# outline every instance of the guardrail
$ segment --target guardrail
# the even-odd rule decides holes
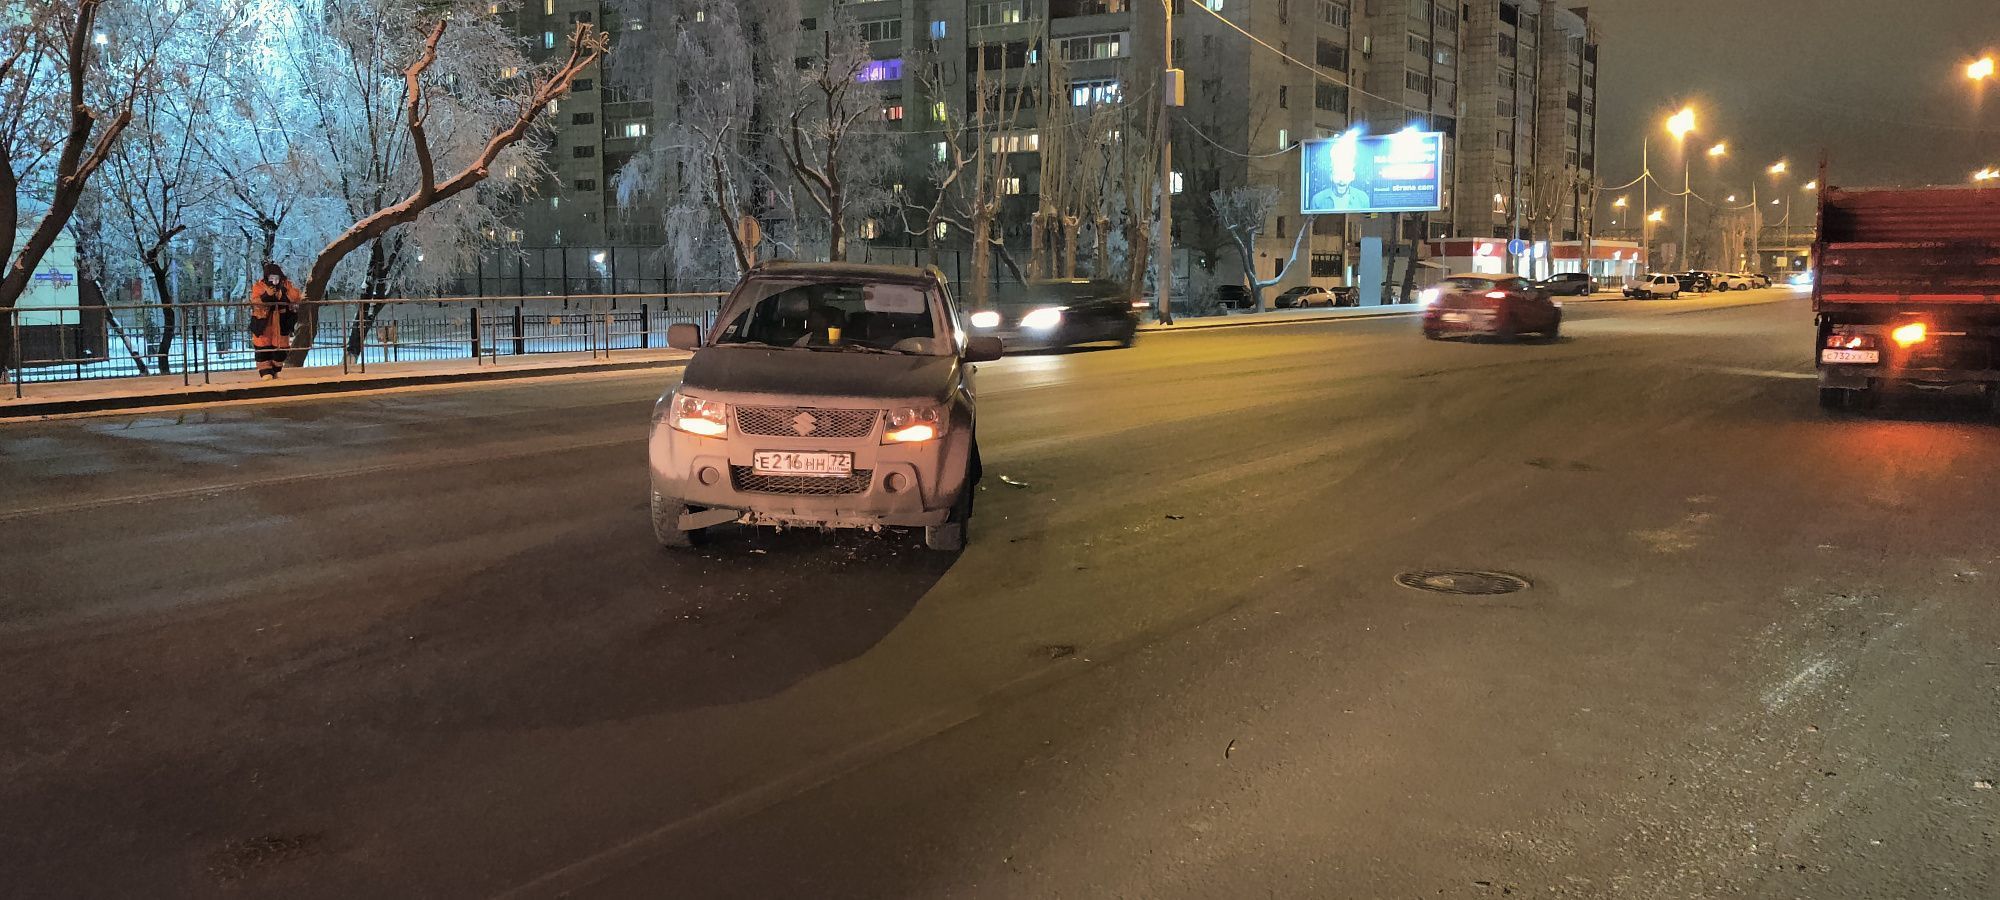
[[[365,373],[370,364],[471,359],[477,364],[498,364],[501,357],[583,352],[608,358],[615,352],[666,347],[666,332],[672,324],[693,323],[711,331],[724,294],[713,293],[576,295],[571,297],[395,298],[379,300],[332,300],[300,305],[300,323],[316,323],[315,344],[304,352],[303,364]],[[249,330],[251,304],[243,301],[192,303],[0,308],[0,318],[11,331],[10,354],[0,361],[0,383],[18,399],[28,384],[178,374],[186,385],[207,384],[215,374],[256,368]]]

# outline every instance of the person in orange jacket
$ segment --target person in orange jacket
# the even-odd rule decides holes
[[[296,323],[300,292],[275,262],[265,262],[263,278],[255,284],[250,294],[251,310],[250,333],[260,380],[275,380],[282,369],[291,345],[291,332]]]

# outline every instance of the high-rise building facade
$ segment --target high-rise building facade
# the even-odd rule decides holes
[[[1256,237],[1250,265],[1256,278],[1284,285],[1351,283],[1364,234],[1392,248],[1455,235],[1572,242],[1589,236],[1595,174],[1597,43],[1585,13],[1539,0],[1165,0],[1173,14],[1173,63],[1184,72],[1185,105],[1172,111],[1176,241],[1189,291],[1242,280],[1241,254],[1207,202],[1213,191],[1249,185],[1275,188],[1280,199]],[[1010,245],[1026,244],[1041,196],[1042,152],[1081,153],[1118,131],[1082,133],[1083,113],[1114,106],[1134,117],[1154,115],[1164,61],[1159,0],[801,0],[801,53],[822,46],[815,34],[837,18],[856,24],[878,66],[868,74],[883,94],[885,126],[902,134],[900,187],[918,200],[941,152],[936,140],[967,107],[971,85],[981,76],[1019,92],[1020,110],[997,139],[1009,148],[1000,230]],[[622,94],[602,73],[594,73],[559,109],[551,158],[556,177],[523,219],[521,239],[531,244],[657,244],[665,238],[657,209],[620,209],[611,187],[619,167],[644,145],[657,98]],[[1302,217],[1299,142],[1362,128],[1378,134],[1412,127],[1445,133],[1443,211]],[[558,53],[572,23],[596,20],[612,30],[657,27],[634,15],[622,23],[599,0],[524,0],[518,28],[547,53]],[[859,238],[879,245],[913,242],[906,229],[870,227]],[[1071,105],[1059,123],[1044,123],[1053,101]]]

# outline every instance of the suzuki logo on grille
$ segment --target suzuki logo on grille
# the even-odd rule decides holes
[[[791,420],[794,430],[801,436],[811,435],[818,424],[818,420],[808,412],[802,412]]]

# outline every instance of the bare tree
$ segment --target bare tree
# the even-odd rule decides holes
[[[99,17],[106,0],[33,0],[9,13],[20,17],[0,30],[0,96],[7,104],[0,112],[0,161],[0,214],[10,225],[0,229],[0,259],[9,262],[0,282],[0,364],[12,360],[13,307],[26,290],[34,270],[69,221],[94,174],[100,169],[132,119],[134,102],[150,84],[156,53],[139,41],[114,57],[99,41]],[[34,194],[41,220],[23,245],[15,247],[24,183]],[[52,95],[62,97],[60,105],[47,101]]]
[[[171,373],[171,348],[179,332],[174,247],[178,238],[191,229],[208,224],[202,210],[216,196],[230,176],[203,166],[197,140],[217,127],[211,115],[221,95],[220,60],[216,50],[242,12],[240,3],[219,3],[194,7],[170,31],[145,37],[165,40],[159,90],[142,91],[135,100],[133,126],[107,160],[97,188],[104,196],[119,242],[133,252],[151,284],[160,315],[160,328],[154,353],[158,372]]]
[[[1307,216],[1295,233],[1292,251],[1271,279],[1256,278],[1255,254],[1256,240],[1275,211],[1280,198],[1280,191],[1274,187],[1250,185],[1223,189],[1211,192],[1210,201],[1217,223],[1231,238],[1239,254],[1246,284],[1258,311],[1266,310],[1262,289],[1279,284],[1296,262],[1307,235],[1312,231],[1312,217]]]
[[[888,76],[878,68],[885,65],[872,59],[856,28],[840,6],[822,34],[821,52],[803,76],[798,100],[792,107],[781,147],[789,169],[827,223],[827,258],[838,262],[847,258],[847,232],[854,223],[890,199],[881,192],[881,182],[897,155],[885,146],[889,134],[881,126],[881,93],[878,84]]]
[[[470,59],[473,49],[460,45],[451,66],[439,72],[440,47],[456,19],[437,18],[401,73],[394,119],[377,119],[371,112],[379,107],[370,96],[349,100],[323,94],[313,101],[327,126],[344,113],[343,102],[366,105],[357,126],[363,137],[349,146],[330,140],[329,151],[338,159],[342,191],[357,218],[317,252],[302,288],[307,301],[294,342],[292,364],[301,364],[315,337],[317,302],[325,299],[340,264],[362,246],[370,247],[363,298],[375,301],[389,297],[389,277],[397,266],[425,261],[407,259],[403,228],[428,222],[453,235],[478,234],[496,225],[492,204],[447,204],[451,200],[481,187],[503,162],[512,168],[533,167],[534,159],[511,151],[529,137],[552,103],[569,93],[577,76],[597,62],[608,49],[608,36],[583,22],[570,34],[567,56],[543,71],[487,71],[491,58]],[[384,305],[376,302],[359,307],[349,337],[348,353],[359,353],[359,340]],[[481,79],[494,86],[483,103],[468,102],[468,94]],[[376,59],[350,59],[348,66],[366,68]],[[372,92],[372,79],[365,74],[354,81]],[[366,153],[366,159],[339,159],[343,153]],[[371,51],[384,55],[389,49],[371,43]],[[448,175],[439,168],[457,165]],[[353,27],[375,28],[370,21]]]

